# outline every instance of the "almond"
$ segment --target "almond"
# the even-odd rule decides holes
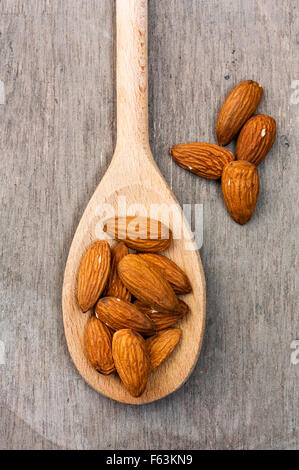
[[[146,344],[141,335],[129,329],[123,329],[115,333],[113,337],[112,349],[115,366],[121,380],[131,395],[138,398],[145,390],[150,372],[150,362]]]
[[[229,163],[225,168],[222,177],[222,190],[226,205],[231,215],[236,222],[242,225],[248,222],[251,218],[254,212],[259,192],[259,178],[258,171],[254,165],[246,161],[239,160]]]
[[[137,309],[134,305],[117,298],[111,297],[107,297],[100,299],[96,306],[95,311],[96,315],[101,321],[114,330],[125,329],[133,329],[143,334],[153,334],[155,330],[154,324],[151,319]]]
[[[112,355],[112,337],[113,335],[110,329],[99,320],[93,316],[88,321],[85,331],[85,346],[88,359],[94,368],[99,372],[106,375],[113,373],[115,370],[114,361]]]
[[[178,299],[169,283],[162,275],[159,270],[152,265],[150,265],[138,255],[129,255],[124,257],[118,265],[118,272],[122,281],[129,291],[139,300],[145,304],[164,312],[180,311],[180,305]]]
[[[259,105],[263,95],[263,89],[256,81],[248,80],[241,83],[233,89],[227,98],[220,112],[218,119],[216,132],[219,145],[227,145],[234,139],[245,122],[253,115]]]
[[[238,160],[245,160],[250,162],[257,166],[262,162],[270,151],[276,138],[276,123],[275,119],[269,116],[260,114],[252,117],[243,127],[238,138],[236,149],[236,155]]]
[[[191,288],[190,282],[186,274],[171,260],[163,255],[150,253],[146,253],[139,255],[143,260],[157,268],[165,278],[169,282],[173,289],[176,294],[181,295],[189,293],[192,291],[192,286]]]
[[[155,370],[161,363],[167,359],[174,349],[178,343],[180,339],[181,335],[181,329],[169,329],[160,332],[154,336],[147,339],[146,342],[151,364],[151,371]]]
[[[125,217],[117,217],[109,219],[104,226],[104,232],[107,232],[110,237],[119,241],[123,241],[128,247],[137,251],[156,252],[164,251],[169,248],[171,242],[172,236],[171,230],[159,221],[148,218],[136,216],[129,216]]]
[[[131,295],[124,285],[121,281],[118,274],[117,269],[118,264],[124,256],[128,255],[129,251],[127,246],[122,242],[114,247],[112,251],[112,258],[111,269],[107,284],[107,288],[104,296],[110,297],[114,297],[119,298],[128,302],[132,301],[131,300]]]
[[[110,271],[111,253],[109,244],[105,241],[98,241],[89,248],[82,260],[79,271],[77,296],[79,305],[84,313],[94,306],[104,289]]]
[[[177,323],[188,314],[190,310],[188,305],[184,302],[180,300],[181,310],[180,312],[170,312],[166,313],[164,312],[160,312],[145,305],[141,301],[135,300],[134,304],[139,311],[145,314],[153,321],[156,331],[160,331],[169,328]]]
[[[170,149],[170,153],[176,163],[177,163],[185,169],[201,177],[216,180],[220,178],[224,167],[227,163],[234,160],[233,154],[229,151],[217,145],[206,143],[185,143],[187,144],[177,145]]]

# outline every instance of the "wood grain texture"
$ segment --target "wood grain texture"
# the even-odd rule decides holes
[[[203,350],[193,376],[181,390],[158,403],[139,408],[118,404],[98,395],[78,375],[69,356],[64,338],[61,314],[61,284],[69,246],[83,210],[108,167],[115,144],[115,48],[114,3],[110,0],[2,0],[0,4],[0,78],[5,84],[6,104],[0,106],[1,188],[1,263],[0,338],[5,348],[5,365],[0,365],[1,407],[0,448],[139,449],[187,449],[298,448],[298,367],[290,363],[290,345],[299,335],[296,287],[298,264],[296,252],[298,213],[298,105],[291,97],[295,90],[290,87],[298,77],[298,2],[286,0],[209,0],[149,0],[149,27],[150,141],[155,160],[181,204],[202,202],[204,206],[204,242],[201,254],[207,279],[207,327]],[[266,91],[258,111],[277,118],[278,138],[270,154],[260,167],[261,191],[255,215],[246,227],[238,227],[226,213],[219,184],[200,179],[175,165],[167,153],[171,145],[196,140],[216,142],[215,127],[218,112],[225,97],[235,84],[248,78],[258,80]]]

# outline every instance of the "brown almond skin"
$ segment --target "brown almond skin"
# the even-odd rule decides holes
[[[85,347],[88,359],[94,368],[99,372],[105,375],[109,375],[115,371],[114,361],[112,355],[112,339],[113,333],[108,327],[95,317],[93,315],[88,321],[85,331]]]
[[[179,266],[171,260],[163,255],[151,253],[145,253],[139,255],[143,260],[157,268],[171,285],[174,291],[178,295],[182,295],[190,293],[192,289],[190,282],[187,276]]]
[[[254,113],[260,104],[263,94],[263,89],[257,82],[250,80],[242,82],[233,89],[225,101],[221,110],[218,118],[216,131],[218,143],[223,146],[228,145],[237,135],[239,131],[245,123]]]
[[[123,329],[115,333],[113,337],[112,348],[115,365],[120,378],[130,394],[134,397],[139,397],[145,390],[150,372],[151,365],[145,341],[139,334],[129,329]]]
[[[96,306],[95,311],[96,316],[104,323],[113,330],[126,329],[133,329],[143,334],[153,334],[155,331],[155,326],[151,319],[137,309],[134,305],[117,298],[111,297],[107,297],[100,299]]]
[[[169,248],[172,238],[172,234],[171,230],[159,221],[148,218],[136,216],[130,216],[126,217],[117,217],[109,219],[105,224],[104,228],[104,232],[107,232],[110,237],[119,241],[123,241],[128,247],[137,251],[154,252],[158,252],[163,251]]]
[[[107,241],[97,241],[88,249],[83,258],[80,266],[78,278],[77,298],[80,306],[83,312],[86,312],[94,306],[104,289],[110,272],[111,256],[110,246]]]
[[[138,255],[129,255],[124,257],[118,265],[118,272],[122,281],[129,291],[139,300],[145,304],[154,307],[163,312],[180,311],[180,304],[172,288],[168,282],[154,266],[150,265]]]
[[[225,168],[222,177],[222,190],[226,205],[231,215],[235,221],[241,225],[246,224],[251,218],[254,212],[259,192],[259,177],[257,168],[249,162],[240,160],[229,163]]]
[[[234,160],[234,156],[229,150],[217,145],[206,143],[185,143],[187,144],[177,145],[170,149],[170,153],[175,162],[185,169],[201,177],[213,180],[219,179],[226,164]]]
[[[150,359],[152,371],[159,367],[169,356],[171,354],[178,343],[181,337],[181,329],[169,329],[160,332],[146,340],[146,343]]]
[[[145,314],[153,321],[155,328],[157,332],[171,327],[175,325],[187,315],[190,311],[189,306],[184,302],[180,300],[181,307],[182,307],[180,312],[170,312],[166,313],[157,311],[158,310],[152,308],[145,305],[141,301],[135,300],[134,304],[138,310]]]
[[[107,288],[104,296],[110,297],[114,297],[119,298],[128,302],[132,301],[131,300],[131,295],[119,278],[117,270],[117,266],[123,257],[129,254],[128,248],[123,242],[119,243],[113,248],[112,253],[111,271],[110,272],[107,284]]]
[[[236,156],[238,160],[246,160],[257,166],[263,161],[270,151],[276,139],[276,122],[274,118],[260,114],[253,117],[245,123],[238,137],[236,149]]]

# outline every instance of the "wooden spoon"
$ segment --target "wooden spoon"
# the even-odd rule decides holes
[[[117,144],[111,164],[87,206],[76,232],[71,246],[66,266],[63,289],[63,315],[66,339],[71,356],[79,372],[92,387],[102,394],[120,402],[131,404],[149,403],[162,398],[178,389],[187,379],[195,366],[201,347],[204,332],[205,314],[205,279],[199,254],[194,241],[185,242],[192,237],[191,231],[176,200],[155,163],[149,146],[148,125],[148,68],[147,45],[147,0],[116,0],[117,24]],[[99,222],[103,209],[112,206],[120,216],[118,205],[120,201],[130,207],[130,215],[134,215],[137,207],[140,215],[149,215],[153,204],[164,204],[164,208],[171,208],[177,213],[170,224],[171,230],[181,219],[185,236],[180,239],[175,239],[168,251],[164,253],[176,262],[188,274],[194,292],[184,297],[191,309],[191,314],[181,322],[182,340],[170,358],[151,375],[145,393],[139,398],[132,398],[124,387],[117,375],[103,376],[94,370],[86,358],[84,346],[84,329],[90,314],[83,314],[78,305],[76,296],[78,271],[82,257],[89,246],[99,238]],[[165,209],[159,218],[163,223],[167,218]],[[142,214],[142,209],[149,212]]]

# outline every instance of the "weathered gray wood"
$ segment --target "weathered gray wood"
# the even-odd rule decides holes
[[[0,5],[0,78],[5,84],[6,104],[0,106],[1,196],[1,263],[0,338],[5,348],[5,364],[0,366],[1,398],[0,448],[139,449],[298,448],[298,365],[291,364],[291,342],[299,338],[296,287],[296,224],[298,220],[298,104],[291,98],[293,81],[298,80],[298,2],[285,0],[209,0],[150,0],[150,129],[152,148],[158,164],[181,204],[204,203],[204,244],[201,253],[207,279],[208,319],[204,347],[197,366],[189,382],[175,394],[158,403],[138,408],[114,403],[92,391],[78,375],[69,357],[64,338],[61,310],[61,290],[64,267],[70,243],[83,210],[108,165],[113,152],[115,131],[114,3],[109,0],[1,0]],[[168,147],[175,143],[196,140],[214,141],[217,112],[226,94],[237,82],[249,78],[257,79],[266,89],[260,110],[277,118],[279,137],[271,154],[260,168],[261,192],[254,219],[245,227],[238,227],[226,213],[219,184],[199,179],[176,166],[168,155]]]

